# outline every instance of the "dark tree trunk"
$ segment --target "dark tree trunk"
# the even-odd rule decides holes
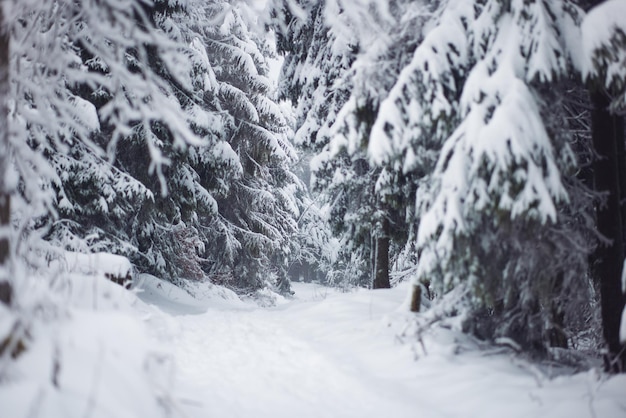
[[[390,243],[389,232],[390,228],[388,219],[384,218],[382,222],[382,231],[380,236],[376,238],[376,248],[375,271],[375,276],[373,282],[373,289],[384,288],[390,288],[389,271],[389,251]]]
[[[5,181],[9,162],[8,149],[8,137],[9,133],[8,124],[8,99],[10,90],[9,83],[9,33],[4,30],[3,2],[0,2],[0,302],[9,305],[11,302],[12,290],[9,280],[10,246],[9,236],[10,220],[10,205],[11,199],[10,192]]]
[[[611,115],[614,120],[614,128],[615,138],[616,156],[620,194],[620,198],[619,203],[621,219],[622,247],[623,251],[626,251],[626,181],[626,144],[624,134],[624,120],[623,116],[617,116]]]
[[[3,192],[0,195],[0,232],[2,235],[0,238],[0,302],[10,306],[12,298],[12,288],[9,281],[9,271],[10,253],[9,240],[6,235],[10,219],[10,194]]]
[[[374,233],[370,233],[370,277],[374,278],[375,276],[376,278],[376,267],[377,241]],[[374,284],[371,285],[374,286]]]
[[[621,272],[624,260],[624,243],[621,198],[621,191],[626,185],[620,183],[624,161],[618,157],[623,154],[624,144],[624,118],[610,113],[608,109],[610,100],[604,93],[592,92],[591,97],[593,106],[592,115],[592,138],[598,157],[594,164],[595,190],[608,193],[607,203],[598,209],[597,216],[597,227],[599,232],[611,241],[612,245],[601,245],[594,255],[595,261],[595,270],[600,283],[601,307],[603,326],[603,332],[609,351],[609,368],[615,371],[626,369],[626,355],[619,341],[620,320],[625,301],[621,286]]]

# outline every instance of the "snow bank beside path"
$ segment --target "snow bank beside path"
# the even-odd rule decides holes
[[[79,274],[87,277],[94,276],[104,276],[120,285],[131,284],[133,270],[130,262],[126,257],[102,252],[96,253],[83,253],[67,251],[63,251],[61,258],[56,258],[51,261],[49,266],[52,271],[64,272],[72,274]]]
[[[197,314],[206,312],[209,307],[215,309],[253,309],[250,305],[244,303],[233,291],[210,283],[188,282],[190,292],[149,274],[139,274],[134,288],[140,299],[147,303],[158,307],[165,312],[176,315],[189,314]]]
[[[134,294],[100,275],[91,276],[75,273],[67,273],[56,277],[25,277],[19,284],[28,287],[28,292],[20,292],[25,296],[20,302],[21,315],[18,320],[12,311],[0,312],[0,335],[6,336],[7,327],[14,330],[10,335],[23,341],[26,348],[15,360],[1,359],[0,364],[0,416],[4,418],[110,418],[161,417],[176,406],[170,395],[170,377],[173,371],[173,359],[163,345],[155,343],[156,335],[147,324],[160,313],[139,300]],[[161,318],[154,324],[162,324],[165,318]]]

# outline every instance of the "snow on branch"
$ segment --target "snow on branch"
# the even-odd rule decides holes
[[[468,42],[469,38],[467,22],[474,19],[475,10],[472,2],[462,1],[448,1],[431,24],[431,28],[416,50],[410,63],[401,72],[395,85],[385,100],[381,103],[377,118],[373,127],[368,148],[368,155],[374,163],[379,164],[396,160],[396,169],[408,172],[416,168],[416,154],[419,142],[426,142],[425,137],[431,135],[444,139],[448,128],[445,123],[456,113],[455,97],[462,86],[457,85],[456,80],[458,76],[462,76],[468,64]]]
[[[507,10],[499,1],[488,1],[475,20],[468,22],[472,53],[476,59],[465,81],[459,103],[461,122],[443,145],[434,173],[434,194],[428,209],[421,219],[417,245],[423,249],[419,275],[426,278],[433,268],[440,268],[439,259],[453,257],[455,238],[461,235],[472,236],[476,233],[471,226],[476,218],[484,215],[509,219],[536,220],[542,223],[557,221],[556,204],[568,199],[561,177],[552,141],[547,132],[540,113],[540,99],[531,84],[551,81],[569,71],[567,45],[557,24],[574,18],[568,9],[557,1],[539,2],[513,0]]]
[[[626,2],[619,0],[608,0],[593,8],[586,16],[581,26],[582,46],[582,74],[585,79],[598,79],[605,88],[617,95],[612,104],[613,109],[626,110]]]

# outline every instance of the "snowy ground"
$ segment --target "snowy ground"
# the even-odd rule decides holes
[[[249,301],[243,302],[227,290],[216,288],[199,289],[199,300],[146,275],[140,299],[116,286],[98,283],[108,297],[85,299],[84,295],[93,292],[93,282],[82,290],[73,289],[75,305],[67,323],[49,334],[49,344],[41,343],[18,360],[16,368],[0,384],[0,417],[161,417],[350,417],[568,417],[626,418],[626,375],[609,378],[595,371],[549,379],[546,373],[511,355],[476,350],[469,339],[443,328],[425,335],[423,347],[402,335],[408,316],[398,308],[406,296],[406,288],[341,293],[311,284],[293,284],[296,295],[294,300],[280,300],[275,308],[261,308]],[[98,314],[81,311],[79,300],[86,305],[98,304]],[[40,330],[38,341],[46,341],[46,332]]]
[[[174,390],[179,394],[184,415],[191,417],[505,417],[626,417],[626,376],[607,380],[595,371],[549,380],[546,375],[521,360],[502,354],[487,356],[475,349],[457,355],[460,336],[442,329],[425,337],[426,356],[421,345],[403,341],[399,337],[406,314],[397,310],[406,295],[406,288],[342,294],[316,285],[294,283],[296,299],[271,309],[259,309],[239,303],[212,308],[201,314],[189,314],[182,304],[172,319],[176,329],[173,342],[178,369]]]

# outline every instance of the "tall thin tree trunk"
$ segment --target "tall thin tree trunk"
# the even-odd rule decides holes
[[[622,245],[625,252],[626,250],[626,180],[626,144],[624,136],[624,120],[623,116],[612,116],[614,120],[615,146],[618,177],[618,182],[620,189],[620,200],[619,202],[621,218]]]
[[[621,198],[622,190],[626,185],[620,183],[624,162],[618,157],[623,156],[624,140],[624,118],[610,113],[608,108],[610,101],[606,94],[599,92],[591,92],[592,106],[592,135],[594,146],[599,158],[594,164],[594,177],[596,190],[609,193],[606,205],[600,207],[597,213],[597,227],[599,232],[612,241],[612,245],[600,246],[594,255],[596,266],[595,270],[600,282],[601,308],[603,327],[603,333],[609,349],[609,359],[614,362],[606,365],[615,370],[624,370],[626,365],[626,353],[619,340],[620,317],[626,301],[621,288],[621,272],[624,260],[624,243]]]
[[[9,81],[9,34],[5,29],[3,8],[4,2],[0,0],[0,303],[10,304],[12,297],[12,290],[9,279],[10,271],[10,242],[9,238],[10,218],[10,209],[11,197],[6,180],[9,161],[9,157],[8,153],[9,149],[8,108],[8,99],[10,90]]]
[[[375,232],[372,231],[370,234],[370,277],[375,277],[376,275],[376,255],[377,251],[376,246],[377,241],[376,239]],[[372,288],[374,286],[373,282],[372,284]]]
[[[389,271],[389,266],[390,228],[389,221],[385,218],[383,218],[382,225],[382,231],[380,236],[376,238],[376,248],[375,271],[375,276],[373,282],[373,289],[384,288],[390,288]]]

